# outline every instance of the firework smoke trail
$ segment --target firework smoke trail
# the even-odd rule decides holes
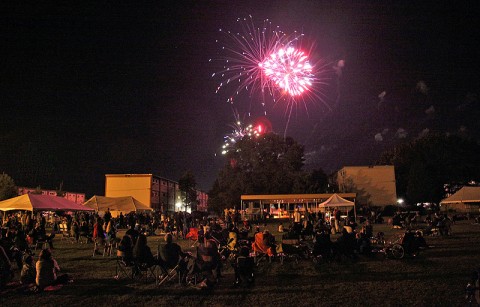
[[[341,94],[340,88],[341,86],[340,82],[342,75],[342,71],[345,65],[345,61],[343,60],[339,60],[333,68],[337,76],[337,97],[335,103],[335,104],[337,107],[340,100]]]

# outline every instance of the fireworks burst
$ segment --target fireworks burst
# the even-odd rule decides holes
[[[290,46],[285,49],[281,48],[259,64],[267,78],[277,85],[277,86],[285,91],[291,96],[299,96],[304,92],[310,90],[313,81],[312,66],[308,60],[308,56],[303,51],[297,50],[293,47]]]
[[[220,29],[234,44],[222,46],[222,50],[225,54],[223,60],[223,68],[219,73],[214,73],[212,77],[221,79],[215,93],[233,83],[236,87],[233,95],[227,98],[227,102],[233,104],[234,96],[243,91],[248,92],[252,97],[255,92],[260,92],[262,96],[262,103],[264,107],[266,98],[270,96],[275,104],[281,100],[286,101],[286,113],[290,114],[298,102],[302,102],[307,110],[306,96],[313,96],[325,104],[324,98],[318,86],[326,83],[317,76],[323,70],[322,65],[318,66],[311,63],[309,53],[301,48],[301,39],[305,36],[296,32],[292,35],[288,35],[273,25],[269,20],[264,20],[262,27],[256,27],[251,16],[249,18],[237,19],[242,31],[238,32],[225,31]]]
[[[224,138],[224,142],[221,153],[225,155],[234,145],[236,143],[245,137],[258,137],[263,134],[267,133],[271,131],[271,124],[269,120],[265,117],[261,117],[256,120],[254,124],[249,124],[245,125],[240,119],[238,112],[234,111],[235,122],[229,125],[233,130],[228,134]]]

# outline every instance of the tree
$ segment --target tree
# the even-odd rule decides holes
[[[3,172],[0,176],[0,201],[14,197],[18,195],[17,188],[15,184],[13,179],[8,175],[4,173]]]
[[[196,180],[193,174],[190,170],[187,170],[182,176],[179,180],[179,188],[182,193],[184,198],[185,208],[189,207],[193,210],[195,210],[196,209],[197,201]]]
[[[226,208],[230,208],[238,206],[241,194],[289,194],[295,191],[305,190],[305,186],[308,180],[302,170],[304,163],[304,147],[289,137],[283,138],[273,133],[269,133],[258,137],[245,137],[236,143],[226,156],[227,160],[220,172],[209,194],[209,207],[219,212]]]
[[[393,164],[395,168],[397,188],[397,194],[401,196],[406,196],[409,203],[426,202],[439,202],[444,196],[443,185],[446,184],[462,182],[466,183],[471,180],[479,181],[480,177],[480,146],[478,142],[474,140],[455,135],[432,134],[398,146],[393,149],[382,154],[378,164]]]
[[[319,193],[327,193],[329,186],[329,177],[322,169],[312,170],[309,174],[304,172],[302,174],[298,175],[297,179],[293,186],[292,193],[308,193],[312,194]]]

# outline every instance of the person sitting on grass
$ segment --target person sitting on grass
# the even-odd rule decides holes
[[[26,254],[23,258],[23,265],[21,271],[20,278],[20,282],[26,287],[31,286],[29,285],[35,284],[36,280],[36,269],[33,257],[30,255]]]
[[[38,290],[42,291],[47,287],[61,284],[65,284],[71,281],[71,278],[66,274],[60,275],[62,276],[57,276],[57,272],[59,272],[60,268],[57,262],[53,257],[50,249],[46,248],[41,251],[39,255],[39,259],[36,263],[36,285]]]

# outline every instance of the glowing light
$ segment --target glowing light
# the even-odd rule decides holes
[[[312,65],[309,63],[307,55],[302,51],[298,50],[293,47],[289,46],[286,50],[282,48],[272,54],[262,62],[258,64],[266,76],[280,88],[287,92],[290,96],[296,96],[300,95],[311,87],[313,82]]]
[[[224,143],[222,147],[221,153],[224,155],[228,153],[233,147],[237,142],[246,137],[256,138],[265,133],[270,132],[271,128],[271,124],[269,120],[265,117],[261,117],[256,120],[254,124],[244,124],[240,119],[238,112],[234,112],[235,122],[229,125],[233,130],[228,134],[224,138]]]
[[[282,31],[279,26],[273,26],[271,21],[267,19],[257,27],[252,16],[250,17],[237,19],[238,31],[219,29],[220,33],[226,36],[227,40],[215,40],[221,47],[216,59],[210,59],[210,62],[218,68],[218,72],[211,74],[212,78],[217,79],[216,93],[223,91],[231,91],[225,98],[227,103],[233,105],[241,94],[247,94],[250,102],[247,112],[259,112],[258,107],[262,108],[262,114],[267,115],[267,102],[273,102],[274,107],[278,105],[283,108],[287,121],[285,127],[285,136],[293,112],[301,105],[308,114],[310,103],[316,104],[321,103],[330,110],[326,95],[321,91],[329,78],[326,72],[332,69],[331,65],[312,53],[314,44],[306,39],[303,33],[293,32],[289,34]],[[261,102],[260,106],[254,102]],[[305,42],[309,48],[305,48]]]
[[[255,26],[252,16],[248,18],[237,19],[242,31],[236,32],[220,29],[220,32],[226,34],[232,44],[221,46],[222,53],[223,69],[211,76],[220,79],[216,90],[217,94],[221,89],[233,84],[236,95],[246,90],[252,94],[258,90],[264,99],[269,96],[276,103],[284,97],[287,102],[287,107],[291,107],[298,102],[299,97],[307,93],[312,94],[323,102],[318,86],[326,83],[317,76],[323,71],[323,67],[312,64],[308,52],[300,49],[301,41],[304,35],[296,32],[289,36],[278,27],[274,27],[268,19],[263,21],[263,25],[259,27]],[[229,96],[226,101],[233,104],[234,96]]]

